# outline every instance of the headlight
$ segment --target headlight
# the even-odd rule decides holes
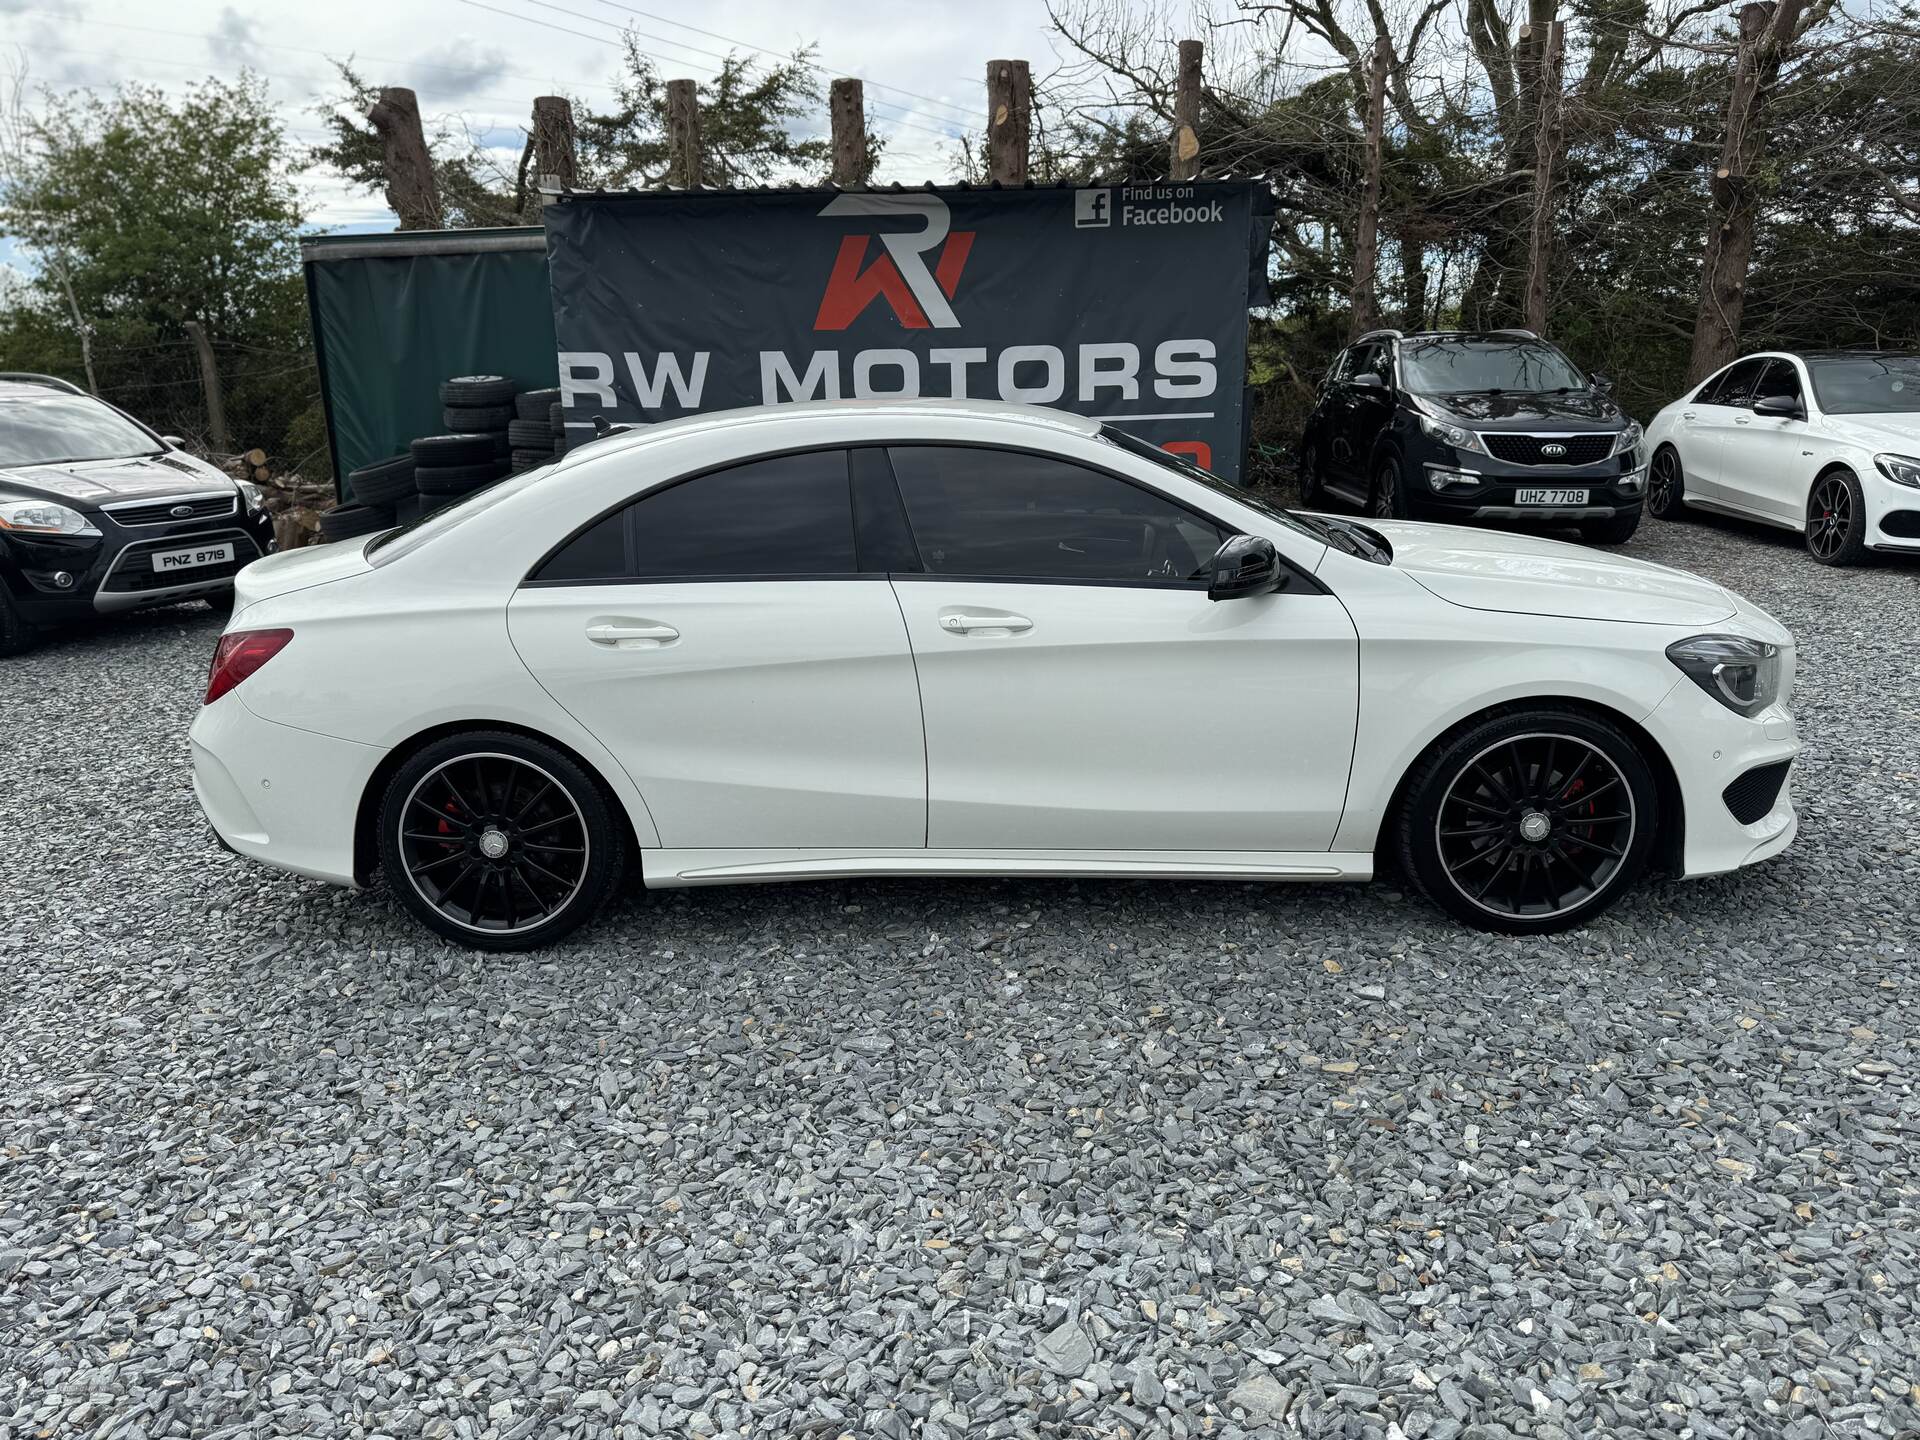
[[[1874,457],[1874,464],[1885,477],[1901,485],[1920,488],[1920,459],[1894,454],[1879,454]]]
[[[1628,426],[1616,439],[1611,455],[1618,455],[1638,448],[1644,437],[1643,427],[1637,422],[1631,422]]]
[[[236,482],[248,512],[254,512],[264,508],[264,493],[255,483],[245,480],[238,480]]]
[[[1666,648],[1667,656],[1705,691],[1737,713],[1751,718],[1776,700],[1780,676],[1780,654],[1778,646],[1746,637],[1726,634],[1706,634],[1683,639]]]
[[[1426,436],[1461,451],[1484,454],[1486,451],[1475,433],[1463,427],[1422,413],[1418,418],[1422,430]]]
[[[51,501],[15,496],[0,495],[0,529],[24,533],[75,536],[97,536],[101,533],[94,524],[78,511]]]

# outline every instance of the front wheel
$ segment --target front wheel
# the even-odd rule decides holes
[[[1409,780],[1396,837],[1402,866],[1432,901],[1473,928],[1520,934],[1544,933],[1577,926],[1608,908],[1645,868],[1659,821],[1657,791],[1650,768],[1634,742],[1610,721],[1575,710],[1539,706],[1486,719],[1442,740],[1424,757]]]
[[[1317,509],[1324,505],[1326,497],[1325,483],[1318,442],[1308,441],[1303,445],[1298,466],[1298,478],[1301,503],[1304,508]]]
[[[1410,513],[1402,469],[1397,455],[1385,454],[1376,463],[1374,481],[1369,497],[1368,514],[1374,518],[1391,519],[1408,519]]]
[[[571,758],[544,742],[508,732],[472,732],[437,740],[409,759],[393,776],[382,799],[379,857],[389,885],[405,907],[436,933],[452,941],[487,950],[525,950],[552,943],[591,919],[612,893],[626,860],[623,828],[599,785]]]
[[[1645,508],[1647,513],[1658,519],[1671,520],[1683,518],[1686,510],[1684,476],[1677,452],[1669,446],[1662,446],[1653,456],[1650,467]]]
[[[1597,545],[1619,545],[1629,540],[1636,533],[1640,520],[1640,512],[1636,511],[1629,514],[1579,522],[1579,533],[1585,543]]]
[[[1806,511],[1805,532],[1806,547],[1816,561],[1831,566],[1846,566],[1858,563],[1865,553],[1865,513],[1864,498],[1857,478],[1847,470],[1834,470],[1821,475],[1812,486]]]
[[[0,581],[0,657],[16,655],[30,648],[38,638],[37,629],[21,617],[11,598],[6,591],[4,583]]]

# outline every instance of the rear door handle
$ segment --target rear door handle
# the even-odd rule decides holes
[[[955,634],[978,634],[986,637],[1014,635],[1032,629],[1032,621],[1026,617],[1014,614],[976,614],[961,612],[947,612],[940,615],[939,622],[942,629]]]
[[[611,648],[656,648],[678,640],[680,636],[676,628],[666,624],[642,620],[597,620],[586,626],[586,636],[593,643]]]

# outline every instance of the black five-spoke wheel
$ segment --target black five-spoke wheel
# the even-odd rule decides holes
[[[1839,566],[1856,563],[1864,554],[1865,520],[1862,499],[1857,480],[1847,471],[1836,469],[1819,476],[1811,487],[1806,515],[1806,546],[1812,557],[1823,564]]]
[[[1653,457],[1649,474],[1646,506],[1647,512],[1658,518],[1678,518],[1684,509],[1684,479],[1677,454],[1670,447],[1662,446]]]
[[[1402,862],[1430,897],[1460,918],[1485,928],[1532,933],[1573,925],[1604,908],[1644,867],[1656,818],[1656,793],[1650,772],[1632,742],[1606,719],[1570,711],[1545,710],[1486,721],[1436,748],[1415,772],[1402,817]]]
[[[389,787],[382,817],[382,861],[391,885],[403,903],[442,934],[483,948],[526,948],[553,940],[589,917],[610,890],[621,861],[619,832],[598,789],[568,757],[539,742],[516,735],[490,734],[436,742],[400,768]]]

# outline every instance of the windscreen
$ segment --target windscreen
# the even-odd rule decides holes
[[[1400,348],[1401,381],[1405,389],[1417,394],[1536,393],[1587,389],[1590,381],[1560,350],[1542,341],[1525,339],[1442,338],[1403,341]]]
[[[1815,392],[1822,410],[1830,414],[1920,413],[1920,356],[1862,355],[1809,359],[1808,364]]]
[[[53,393],[0,403],[0,467],[114,459],[163,453],[163,449],[152,435],[105,404],[86,396]]]

